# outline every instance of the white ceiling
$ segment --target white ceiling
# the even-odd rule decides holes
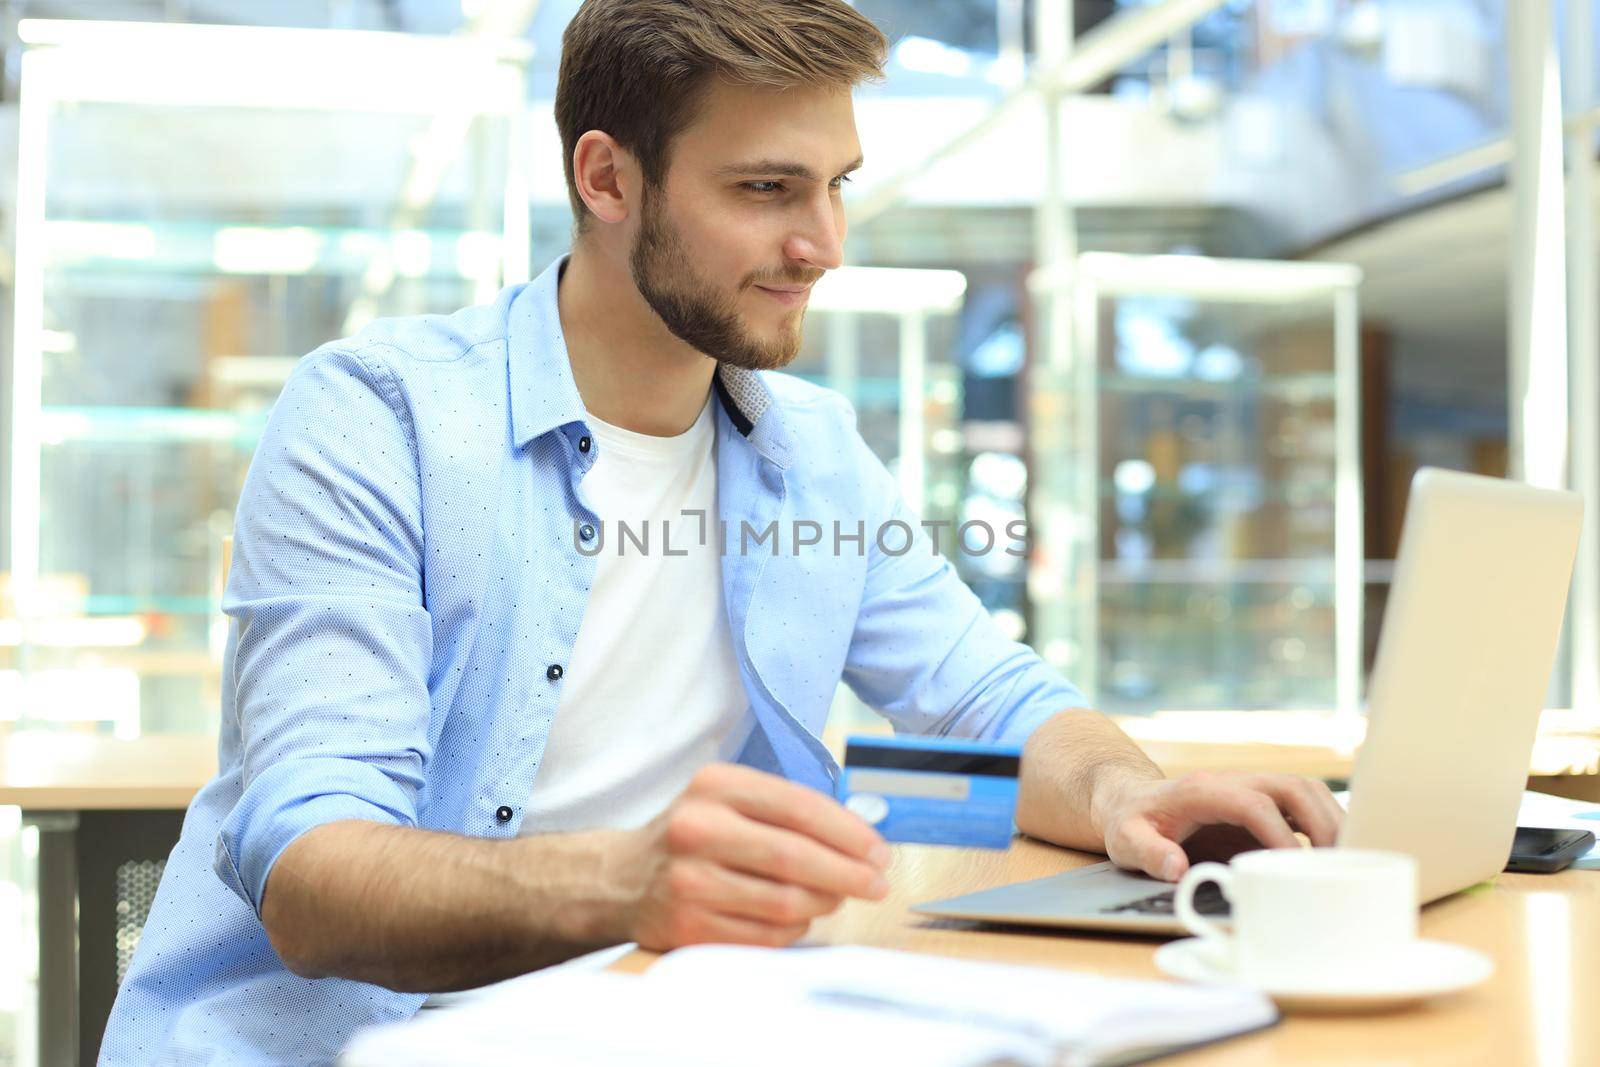
[[[1508,264],[1511,252],[1511,198],[1503,186],[1476,193],[1373,226],[1318,250],[1315,259],[1355,263],[1365,271],[1361,292],[1363,320],[1380,323],[1393,332],[1418,341],[1503,352],[1507,327]]]

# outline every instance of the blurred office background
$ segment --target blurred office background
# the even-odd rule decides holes
[[[1030,551],[951,553],[1004,630],[1035,647],[1113,713],[1252,711],[1359,717],[1411,474],[1424,463],[1591,489],[1595,471],[1595,11],[1586,0],[856,0],[894,42],[885,83],[860,90],[856,113],[867,162],[847,191],[849,283],[818,288],[796,372],[850,395],[866,435],[926,519],[960,523],[1029,523]],[[267,410],[298,356],[379,316],[451,311],[537,273],[565,249],[570,219],[551,108],[562,32],[577,0],[11,0],[0,5],[0,315],[0,729],[14,740],[50,730],[122,737],[216,732],[224,624],[219,605],[222,538]],[[37,832],[0,810],[0,1062],[28,1062]],[[1549,705],[1595,715],[1596,550],[1588,540]],[[870,718],[842,693],[840,723]]]

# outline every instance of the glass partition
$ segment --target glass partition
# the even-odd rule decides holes
[[[1356,270],[1338,265],[1085,253],[1071,278],[1041,280],[1070,287],[1075,324],[1066,362],[1035,368],[1030,430],[1035,480],[1029,503],[1035,556],[1029,578],[1035,645],[1108,712],[1235,708],[1355,708],[1360,696],[1361,537],[1357,431]]]
[[[528,275],[527,199],[522,168],[522,49],[476,41],[393,34],[165,25],[24,22],[18,202],[9,574],[0,600],[0,708],[25,726],[70,724],[118,735],[215,730],[225,625],[220,612],[221,544],[267,411],[300,355],[381,315],[454,311]],[[408,71],[434,71],[423,87]]]

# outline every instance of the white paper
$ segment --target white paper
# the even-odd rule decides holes
[[[1277,1010],[1265,995],[1247,990],[1116,979],[1052,968],[1006,965],[863,947],[798,948],[770,950],[731,946],[701,946],[671,952],[649,970],[648,980],[704,990],[740,989],[793,1002],[853,1003],[874,1014],[954,1021],[1041,1040],[1069,1054],[1069,1060],[1091,1063],[1118,1051],[1195,1043],[1265,1026],[1277,1018]]]
[[[339,1057],[342,1067],[493,1067],[534,1064],[544,1067],[639,1065],[658,1067],[816,1067],[881,1067],[885,1062],[954,1067],[1007,1064],[1019,1067],[1095,1063],[1114,1053],[1196,1043],[1268,1025],[1278,1016],[1269,999],[1252,991],[1113,979],[1046,968],[992,964],[862,947],[766,949],[702,945],[669,953],[642,976],[553,969],[487,988],[467,1004],[421,1013],[411,1021],[362,1029]]]
[[[778,998],[767,991],[744,991],[736,986],[708,989],[621,973],[569,973],[532,977],[463,1006],[426,1012],[407,1022],[358,1030],[341,1054],[340,1067],[740,1067],[818,1067],[881,1067],[885,1064],[913,1063],[930,1067],[1051,1067],[1055,1052],[1043,1043],[988,1029]]]

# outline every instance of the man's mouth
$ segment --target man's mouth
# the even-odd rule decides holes
[[[796,285],[768,286],[758,285],[754,287],[764,292],[783,303],[790,305],[799,304],[805,300],[812,286],[808,285]]]

